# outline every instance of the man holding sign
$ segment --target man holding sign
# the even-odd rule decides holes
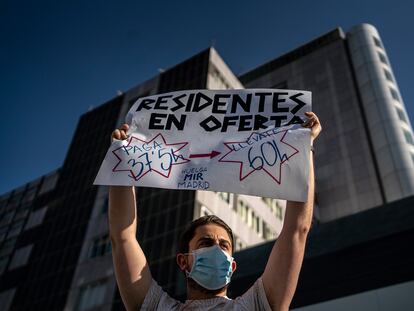
[[[187,277],[187,300],[184,304],[173,299],[159,287],[153,279],[144,254],[136,238],[137,222],[136,200],[134,186],[114,186],[122,182],[113,183],[110,188],[109,217],[110,232],[113,248],[113,257],[117,282],[124,304],[128,310],[218,310],[288,310],[295,291],[303,259],[307,235],[311,225],[314,199],[314,183],[313,160],[308,145],[306,157],[301,158],[309,161],[302,167],[298,168],[308,172],[305,189],[293,189],[298,193],[305,192],[304,202],[299,202],[288,198],[283,228],[272,250],[263,274],[245,294],[234,300],[226,298],[227,286],[237,266],[232,257],[234,247],[232,232],[228,225],[215,216],[207,216],[193,221],[183,235],[176,263]],[[253,157],[247,152],[247,159],[254,173],[265,171],[265,165],[269,166],[267,174],[275,188],[281,184],[281,175],[276,176],[270,168],[278,162],[280,174],[282,163],[296,152],[280,151],[282,142],[296,150],[303,150],[286,139],[287,132],[269,130],[269,120],[274,122],[274,126],[294,126],[299,123],[293,119],[297,111],[292,111],[293,118],[276,118],[265,120],[258,117],[232,119],[216,118],[217,122],[212,119],[202,124],[206,129],[211,131],[227,129],[234,124],[238,131],[242,131],[247,127],[254,131],[262,131],[256,136],[250,135],[247,140],[236,142],[227,142],[228,152],[219,159],[241,167],[237,175],[241,182],[248,179],[252,171],[243,171],[243,162],[233,156],[238,150],[254,152],[253,145],[264,138],[257,150],[274,150],[279,157],[270,158],[256,153]],[[125,124],[114,132],[112,137],[120,142],[117,156],[119,163],[131,161],[130,166],[121,168],[134,182],[146,177],[142,174],[154,172],[156,164],[160,174],[166,178],[170,176],[172,165],[186,162],[191,156],[178,156],[186,145],[173,144],[162,138],[152,140],[153,145],[144,137],[135,139],[147,142],[136,148],[132,146],[132,138],[128,137],[129,126]],[[310,130],[311,145],[321,131],[321,126],[316,114],[304,111],[307,120],[299,126]],[[150,121],[153,127],[159,126],[158,130],[165,130],[167,125],[181,127],[180,119],[168,121],[168,116],[158,114]],[[156,103],[161,110],[167,107],[168,98],[158,101],[141,102],[141,109],[153,109]],[[145,163],[129,157],[133,152],[137,152],[138,157],[147,158],[155,153],[159,159],[158,163],[153,163],[152,158]],[[216,112],[224,107],[219,97],[216,106]],[[298,96],[289,99],[299,101]],[[279,111],[286,107],[276,106]],[[182,104],[181,98],[174,101]],[[226,159],[228,155],[233,155],[232,159]],[[177,104],[177,109],[185,108]],[[133,170],[137,165],[140,170]],[[223,112],[232,109],[228,107]],[[132,122],[131,126],[138,126]],[[260,127],[255,130],[255,125]]]

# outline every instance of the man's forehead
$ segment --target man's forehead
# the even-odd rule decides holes
[[[194,238],[195,236],[196,240],[198,240],[204,238],[213,238],[224,239],[230,242],[230,238],[228,233],[225,229],[220,226],[213,224],[207,224],[197,227]]]

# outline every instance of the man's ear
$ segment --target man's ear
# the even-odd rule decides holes
[[[178,253],[176,256],[176,261],[181,271],[182,271],[186,270],[187,260],[185,255],[181,253]]]
[[[232,265],[232,272],[234,273],[235,272],[237,268],[237,264],[235,260],[233,260]]]

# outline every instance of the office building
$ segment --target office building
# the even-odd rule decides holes
[[[322,223],[358,212],[414,194],[414,144],[412,128],[388,58],[382,41],[377,31],[372,25],[362,24],[345,33],[339,28],[289,53],[260,66],[242,75],[240,80],[246,88],[262,87],[312,90],[313,96],[313,109],[323,122],[324,131],[316,143],[315,165],[317,169],[316,178],[317,206],[315,215]]]
[[[412,310],[414,306],[412,295],[414,288],[414,257],[409,255],[407,248],[414,243],[414,196],[403,199],[329,222],[313,228],[309,235],[303,264],[296,292],[291,305],[291,311],[345,311],[349,310],[358,311],[399,311]],[[258,246],[241,251],[234,255],[239,265],[229,289],[229,297],[238,296],[251,286],[263,271],[273,245],[271,241]]]
[[[324,130],[316,145],[316,174],[317,208],[315,214],[320,223],[351,215],[414,194],[414,150],[411,127],[380,37],[371,25],[359,25],[346,34],[338,28],[293,51],[240,76],[236,77],[213,48],[209,48],[147,81],[119,95],[81,117],[64,163],[60,169],[0,197],[0,310],[44,309],[49,310],[124,310],[115,282],[107,220],[108,200],[108,188],[91,186],[110,143],[109,137],[112,130],[122,124],[127,111],[139,97],[186,89],[277,88],[305,89],[313,92],[313,107],[323,122]],[[138,188],[139,223],[138,237],[145,252],[154,278],[172,295],[182,297],[185,292],[184,276],[177,268],[175,260],[178,238],[188,222],[202,215],[216,214],[232,226],[235,233],[236,251],[259,243],[258,253],[266,244],[261,244],[278,236],[282,227],[285,201],[219,192]],[[386,131],[378,128],[385,125],[392,130]],[[244,289],[240,288],[232,291],[236,294]]]

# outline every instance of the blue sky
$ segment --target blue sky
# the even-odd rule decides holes
[[[168,68],[200,51],[213,43],[222,57],[236,74],[242,73],[293,49],[338,26],[347,31],[354,25],[365,22],[375,25],[380,33],[392,65],[411,121],[414,121],[414,92],[411,81],[411,73],[414,69],[412,53],[414,46],[412,13],[414,5],[406,1],[242,1],[93,1],[21,1],[1,0],[0,5],[0,128],[2,136],[0,158],[0,195],[61,166],[75,130],[79,117],[91,107],[95,107],[114,97],[118,90],[126,90],[156,75],[159,68]]]

